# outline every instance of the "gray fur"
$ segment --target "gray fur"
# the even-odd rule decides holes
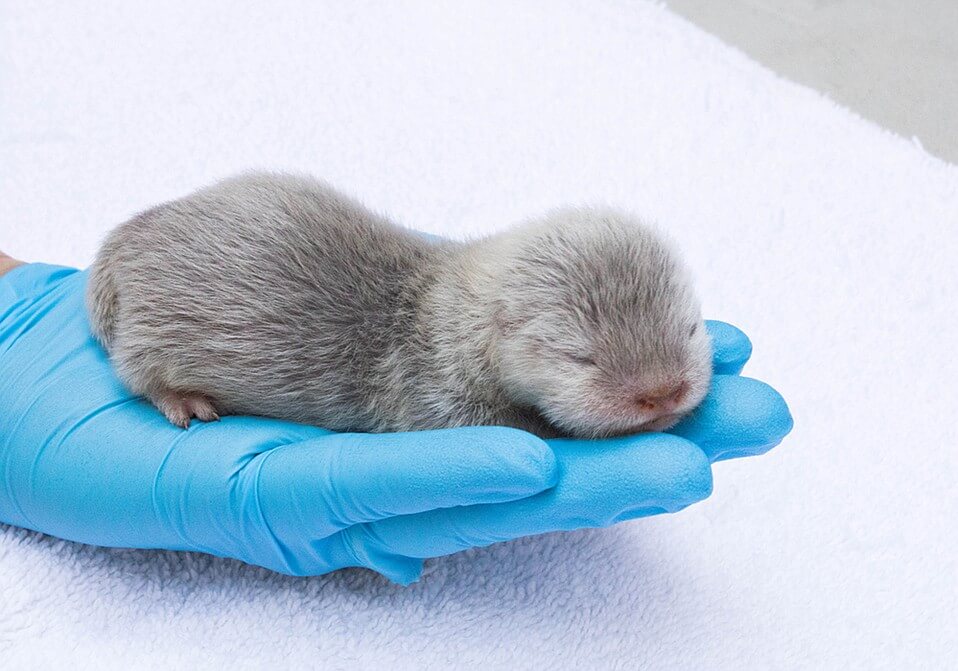
[[[319,425],[341,431],[398,431],[478,424],[515,426],[543,435],[604,436],[666,426],[700,402],[711,379],[710,348],[689,277],[670,247],[633,217],[605,209],[565,210],[473,243],[432,242],[377,215],[323,183],[306,177],[257,173],[232,178],[137,215],[110,234],[91,269],[87,300],[94,333],[108,350],[122,380],[135,392],[146,396],[173,418],[165,402],[174,397],[207,398],[220,413],[264,415]],[[683,393],[668,413],[636,401],[684,381]]]

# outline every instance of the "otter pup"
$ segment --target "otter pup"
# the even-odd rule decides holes
[[[206,421],[224,414],[256,414],[313,424],[339,431],[386,432],[481,424],[514,426],[542,436],[597,437],[668,428],[703,399],[711,378],[710,344],[688,274],[673,249],[635,218],[610,209],[569,209],[474,242],[430,241],[379,216],[318,180],[297,176],[257,173],[238,176],[138,214],[110,233],[90,271],[87,299],[93,333],[108,351],[121,379],[136,393],[146,396],[175,424],[186,428],[193,417]]]

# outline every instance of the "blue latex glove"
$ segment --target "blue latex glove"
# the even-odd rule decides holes
[[[764,383],[735,376],[750,354],[750,344],[738,330],[718,322],[708,324],[715,342],[717,375],[709,397],[697,412],[672,432],[601,441],[543,440],[515,429],[486,427],[390,434],[337,434],[319,428],[260,418],[230,416],[209,424],[195,422],[187,432],[173,426],[148,403],[128,393],[115,376],[104,352],[91,337],[83,303],[86,272],[35,263],[17,268],[0,279],[0,521],[77,541],[106,546],[194,550],[238,559],[288,574],[312,575],[350,566],[365,566],[403,584],[420,576],[423,559],[532,534],[597,526],[657,513],[676,511],[709,495],[712,485],[710,460],[762,453],[779,442],[792,425],[782,397]]]

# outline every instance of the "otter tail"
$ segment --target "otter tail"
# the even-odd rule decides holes
[[[112,344],[116,330],[116,321],[118,317],[118,297],[115,273],[115,258],[113,240],[107,240],[90,269],[86,294],[86,300],[91,329],[95,337],[109,350]]]

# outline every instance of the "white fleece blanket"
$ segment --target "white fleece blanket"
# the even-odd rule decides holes
[[[205,555],[98,549],[0,526],[0,668],[31,668],[378,668],[916,669],[953,668],[956,660],[958,465],[957,423],[958,169],[928,156],[916,142],[893,136],[808,90],[784,81],[656,4],[627,2],[338,3],[215,3],[3,3],[0,27],[0,248],[27,259],[86,265],[105,231],[139,209],[247,167],[298,169],[321,175],[411,226],[453,235],[490,230],[564,203],[607,202],[645,212],[673,232],[695,269],[708,315],[738,323],[753,337],[756,354],[747,371],[776,385],[791,403],[797,428],[782,446],[761,458],[718,464],[714,496],[684,512],[605,529],[540,537],[439,559],[422,581],[406,589],[359,570],[300,580]]]

